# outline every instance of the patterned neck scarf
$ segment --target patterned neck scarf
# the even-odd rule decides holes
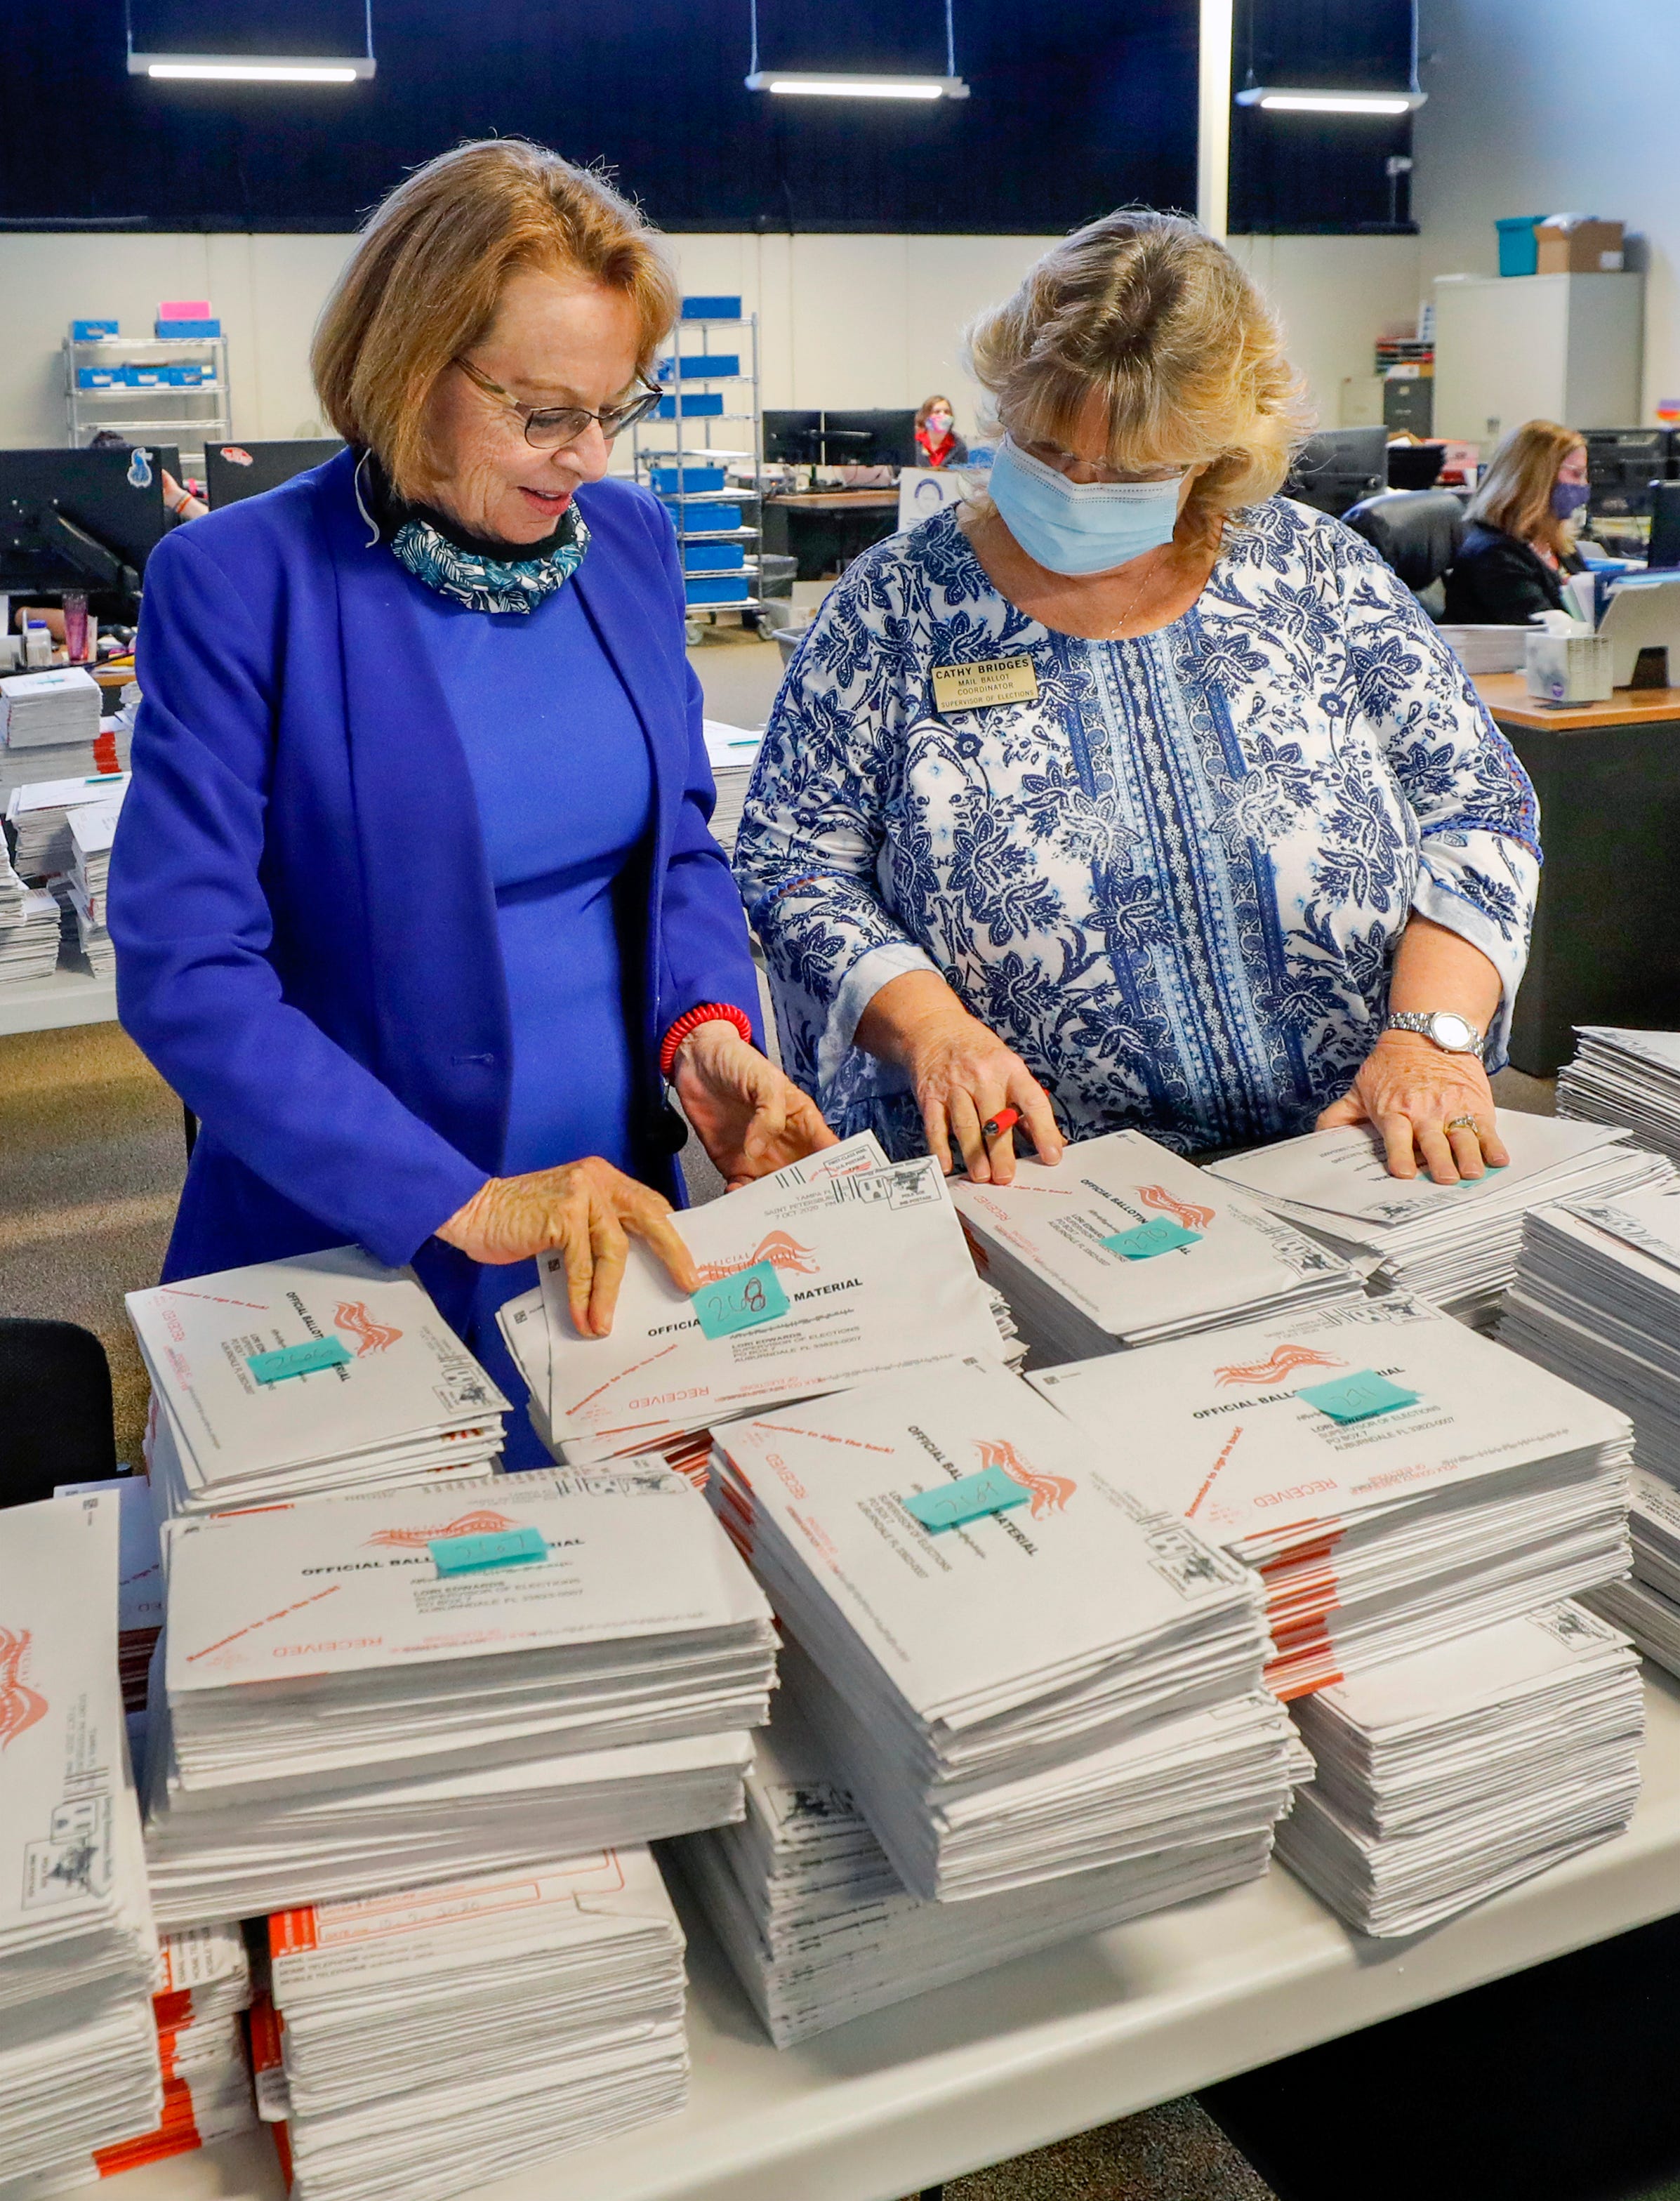
[[[496,548],[450,530],[443,515],[397,500],[374,465],[367,467],[380,536],[400,564],[427,586],[479,612],[527,613],[562,587],[580,564],[590,540],[589,531],[574,502],[567,508],[553,535],[521,558],[497,556]]]

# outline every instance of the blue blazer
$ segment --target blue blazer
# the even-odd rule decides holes
[[[414,1262],[449,1320],[465,1321],[474,1266],[432,1233],[501,1167],[511,1088],[511,1028],[493,894],[466,755],[419,635],[406,578],[359,510],[348,451],[309,473],[172,532],[149,561],[137,665],[142,692],[130,788],[111,860],[109,901],[122,1024],[202,1122],[164,1269],[165,1281],[356,1240],[386,1263]],[[684,655],[683,582],[670,519],[649,492],[609,479],[578,492],[592,541],[572,580],[637,711],[651,758],[655,814],[649,847],[624,906],[637,937],[626,943],[641,1095],[636,1131],[647,1179],[679,1198],[657,1065],[659,1039],[679,1014],[708,1001],[738,1005],[757,1024],[757,990],[739,898],[708,825],[716,795],[702,739],[701,690]]]

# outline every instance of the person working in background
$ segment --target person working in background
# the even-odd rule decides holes
[[[964,463],[969,455],[966,442],[955,433],[953,408],[949,400],[939,395],[925,398],[916,414],[915,440],[920,465],[936,470]]]
[[[1538,870],[1536,805],[1524,772],[1414,596],[1372,550],[1336,521],[1276,495],[1307,423],[1273,316],[1233,257],[1190,220],[1133,209],[1101,219],[1054,247],[971,334],[972,365],[1006,430],[984,502],[950,508],[862,555],[829,593],[790,665],[762,742],[737,847],[736,872],[767,958],[787,1065],[843,1135],[872,1127],[895,1155],[957,1151],[976,1180],[1013,1177],[1008,1110],[1046,1159],[1075,1139],[1131,1124],[1187,1153],[1367,1120],[1381,1131],[1393,1173],[1453,1182],[1505,1161],[1489,1090],[1525,958]]]
[[[1500,443],[1467,508],[1468,531],[1454,564],[1445,577],[1445,624],[1524,625],[1536,613],[1565,608],[1562,577],[1584,570],[1573,541],[1589,502],[1586,445],[1577,433],[1553,421],[1535,419],[1513,431]]]
[[[167,468],[161,468],[161,475],[165,508],[177,523],[204,516],[209,509],[208,503],[179,481]],[[91,439],[89,448],[132,449],[133,444],[118,431],[101,428]]]
[[[637,211],[594,175],[526,143],[464,145],[412,173],[366,227],[317,328],[311,364],[326,411],[350,448],[326,465],[168,535],[150,563],[138,660],[142,700],[109,899],[122,1024],[202,1121],[165,1266],[165,1282],[356,1241],[388,1264],[413,1262],[443,1312],[515,1402],[526,1396],[493,1320],[498,1306],[535,1280],[532,1257],[559,1249],[579,1333],[606,1334],[632,1235],[650,1246],[683,1291],[700,1282],[669,1214],[682,1132],[663,1096],[667,1077],[721,1175],[738,1183],[832,1142],[817,1112],[752,1044],[758,991],[728,864],[707,829],[714,799],[697,682],[684,659],[684,586],[670,518],[649,491],[607,475],[612,438],[659,402],[647,373],[678,314],[676,282]],[[509,1423],[508,1465],[547,1463],[524,1420]]]

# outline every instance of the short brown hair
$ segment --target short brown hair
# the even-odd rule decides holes
[[[1570,545],[1552,508],[1551,499],[1560,467],[1573,451],[1587,448],[1581,434],[1554,421],[1536,418],[1517,427],[1499,443],[1466,509],[1466,518],[1528,543],[1542,540],[1558,559],[1567,554]]]
[[[318,321],[310,353],[314,381],[326,415],[349,444],[373,451],[400,494],[414,495],[426,475],[425,413],[432,387],[452,360],[479,340],[491,324],[509,274],[532,267],[582,274],[632,299],[639,324],[637,367],[645,375],[679,308],[678,285],[654,232],[633,205],[598,175],[526,140],[497,139],[465,144],[415,169],[372,214]]]
[[[915,417],[915,430],[919,432],[925,428],[929,416],[934,407],[943,405],[955,417],[955,408],[949,397],[936,394],[924,399],[917,410]]]
[[[1010,431],[1067,444],[1088,398],[1096,392],[1107,406],[1109,462],[1126,471],[1166,464],[1203,465],[1179,519],[1176,538],[1186,547],[1216,543],[1226,514],[1276,493],[1286,478],[1291,456],[1313,425],[1301,380],[1286,360],[1278,320],[1246,273],[1220,244],[1189,218],[1128,207],[1072,233],[1035,263],[1012,298],[980,316],[967,334],[968,364]]]

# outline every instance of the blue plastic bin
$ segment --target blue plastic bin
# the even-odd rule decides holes
[[[710,380],[739,378],[740,366],[738,355],[727,355],[693,354],[667,359],[661,362],[658,379],[663,382],[673,379],[693,380]]]
[[[656,417],[662,420],[722,416],[724,408],[723,394],[684,390],[679,397],[675,395],[661,398],[656,411]]]
[[[91,341],[119,335],[120,322],[115,318],[72,320],[71,335],[73,341]]]
[[[680,491],[689,495],[722,490],[726,487],[726,468],[723,466],[693,465],[683,467],[653,467],[652,484],[658,494],[672,496]]]
[[[77,369],[77,387],[84,391],[121,386],[122,376],[120,367],[81,367]]]
[[[740,296],[715,295],[684,297],[682,302],[682,318],[686,320],[716,320],[737,321],[742,318],[742,300]]]
[[[711,543],[687,543],[683,547],[684,570],[689,573],[739,572],[743,566],[744,547],[739,541]]]
[[[686,598],[689,604],[697,606],[716,606],[744,602],[749,595],[748,579],[744,574],[708,577],[690,576],[686,582]]]
[[[667,502],[673,523],[682,531],[690,535],[713,532],[720,533],[739,529],[743,525],[742,508],[738,505],[706,502],[679,505],[673,502]]]
[[[1495,222],[1498,241],[1499,274],[1502,277],[1526,277],[1537,273],[1537,240],[1535,234],[1536,225],[1545,216],[1526,216],[1499,219]]]
[[[206,340],[220,337],[221,326],[219,317],[207,320],[155,320],[154,335],[158,339],[173,339]]]

